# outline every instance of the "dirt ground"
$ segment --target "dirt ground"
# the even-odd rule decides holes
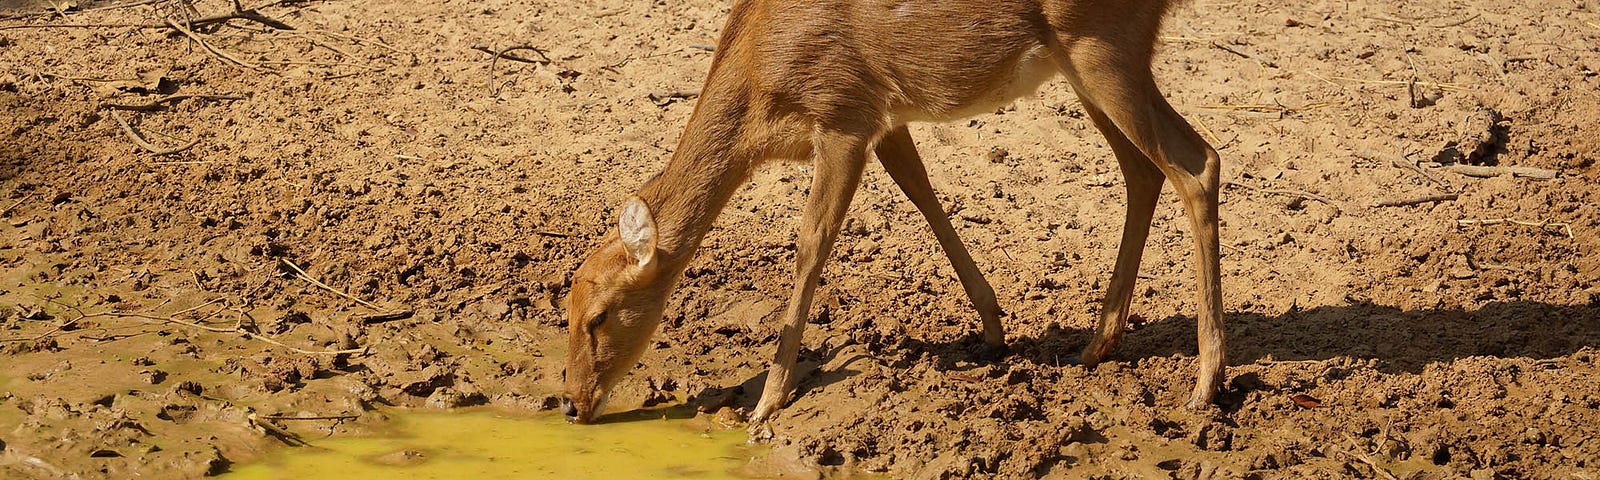
[[[830,265],[806,337],[800,395],[770,427],[771,464],[813,476],[865,471],[901,478],[1600,478],[1600,168],[1599,1],[1221,2],[1195,0],[1169,19],[1155,70],[1170,99],[1220,150],[1231,185],[1221,194],[1229,375],[1218,409],[1193,413],[1179,407],[1193,380],[1195,287],[1187,225],[1169,190],[1158,212],[1133,309],[1141,316],[1109,362],[1091,370],[1070,363],[1090,334],[1121,230],[1123,193],[1114,160],[1064,82],[969,122],[912,127],[942,200],[1008,310],[1010,356],[994,361],[978,354],[977,319],[922,219],[877,166],[870,168]],[[728,7],[726,1],[287,1],[258,8],[264,21],[197,22],[187,35],[162,26],[162,17],[200,19],[230,12],[231,2],[117,4],[84,0],[62,15],[10,0],[0,2],[0,477],[82,478],[185,477],[215,474],[291,441],[366,432],[384,420],[374,406],[489,406],[531,413],[552,408],[565,348],[561,301],[576,262],[615,222],[616,207],[667,160],[689,113]],[[772,165],[755,175],[721,218],[672,298],[655,344],[610,404],[621,409],[672,403],[753,405],[791,281],[794,231],[809,172],[804,165]],[[1555,170],[1556,179],[1463,176],[1460,165]],[[1377,203],[1442,194],[1457,197],[1389,208]],[[496,61],[485,51],[529,45]]]

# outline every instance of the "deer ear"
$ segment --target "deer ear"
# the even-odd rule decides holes
[[[655,259],[657,243],[657,230],[650,211],[643,201],[633,196],[624,206],[621,213],[619,223],[619,233],[626,251],[639,267],[644,267],[652,263]]]

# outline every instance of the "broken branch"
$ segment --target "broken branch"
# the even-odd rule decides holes
[[[166,105],[189,99],[208,100],[245,100],[245,96],[223,94],[219,95],[201,94],[184,94],[182,95],[171,95],[156,99],[144,104],[132,104],[104,103],[100,107],[117,110],[144,111],[154,111],[164,109]]]
[[[261,418],[269,420],[289,421],[304,420],[345,420],[359,418],[361,414],[348,414],[344,415],[331,415],[309,416],[268,415],[262,416]]]
[[[1451,193],[1441,194],[1428,195],[1405,199],[1396,199],[1380,201],[1373,205],[1376,207],[1391,207],[1406,206],[1455,200],[1459,198],[1459,194]]]
[[[506,60],[544,65],[552,64],[552,60],[541,50],[534,47],[528,46],[511,47],[504,50],[497,51],[486,46],[474,44],[470,48],[497,56]],[[515,55],[511,55],[506,52],[518,50],[521,49],[532,50],[542,58],[538,59],[533,59]]]
[[[1388,163],[1399,168],[1404,168],[1415,172],[1436,184],[1448,186],[1448,184],[1441,178],[1429,171],[1423,168],[1416,162],[1407,157],[1403,154],[1398,155],[1388,156]],[[1382,157],[1387,156],[1372,152],[1357,152],[1357,156],[1371,161],[1382,162]]]
[[[1466,176],[1480,178],[1491,178],[1509,174],[1515,177],[1546,180],[1558,177],[1559,171],[1531,167],[1511,166],[1483,166],[1461,165],[1457,164],[1446,167],[1448,171]]]
[[[167,25],[199,44],[204,49],[218,57],[242,67],[257,70],[263,68],[258,65],[245,61],[212,46],[202,38],[187,28],[186,28],[170,18],[163,18]]]

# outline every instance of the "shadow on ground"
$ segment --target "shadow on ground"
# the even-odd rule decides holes
[[[1241,365],[1264,361],[1323,360],[1342,356],[1378,360],[1377,369],[1384,373],[1418,373],[1426,364],[1476,356],[1543,359],[1566,356],[1586,347],[1600,347],[1600,309],[1595,305],[1555,305],[1537,302],[1495,302],[1474,310],[1452,309],[1408,310],[1370,303],[1296,310],[1273,316],[1247,312],[1226,313],[1228,364]],[[1111,355],[1110,361],[1136,361],[1144,358],[1197,354],[1196,325],[1193,317],[1175,316],[1131,328]],[[1007,362],[1024,361],[1042,365],[1061,365],[1074,362],[1081,348],[1088,343],[1092,331],[1051,327],[1036,336],[1009,339]],[[912,354],[929,353],[945,368],[958,362],[989,362],[975,334],[950,343],[931,343],[908,337],[900,346]]]

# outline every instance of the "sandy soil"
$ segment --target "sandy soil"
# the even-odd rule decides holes
[[[801,395],[770,427],[775,463],[821,472],[872,471],[898,478],[1286,478],[1600,478],[1600,193],[1597,189],[1600,5],[1593,1],[1354,1],[1284,4],[1194,1],[1170,19],[1156,71],[1172,102],[1213,140],[1226,161],[1222,235],[1230,378],[1218,410],[1194,413],[1178,408],[1192,381],[1194,284],[1186,222],[1175,202],[1160,206],[1134,306],[1141,318],[1109,362],[1091,371],[1068,363],[1087,340],[1120,233],[1123,189],[1111,155],[1061,81],[991,116],[913,128],[945,205],[1003,301],[1013,354],[997,361],[977,355],[977,320],[921,218],[880,170],[869,170],[819,294],[823,312],[807,330]],[[288,439],[363,433],[384,419],[372,407],[489,405],[525,412],[551,408],[564,350],[560,303],[575,263],[614,222],[614,208],[665,162],[695,101],[673,92],[696,92],[727,9],[726,2],[304,1],[260,8],[294,32],[239,19],[194,30],[205,46],[163,27],[12,28],[25,25],[160,23],[161,15],[196,18],[229,12],[229,2],[202,0],[188,13],[168,2],[99,11],[110,4],[83,0],[64,19],[9,0],[0,9],[0,340],[0,477],[197,477],[249,461]],[[794,228],[809,171],[793,164],[762,170],[734,200],[674,295],[658,341],[612,403],[621,408],[672,402],[753,404],[790,284]],[[1458,175],[1454,164],[1557,170],[1555,180]],[[1395,208],[1374,204],[1447,192],[1458,198]],[[159,149],[192,147],[158,156],[132,142],[119,118]],[[516,62],[479,51],[524,45]],[[332,294],[302,277],[314,278],[371,306]]]

